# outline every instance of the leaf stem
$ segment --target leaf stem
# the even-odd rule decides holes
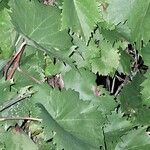
[[[19,67],[16,69],[21,73],[25,75],[32,80],[38,84],[42,84],[40,83],[42,82],[33,77],[31,75],[24,71]]]
[[[14,120],[28,120],[35,121],[42,122],[42,119],[35,118],[29,117],[0,117],[0,121]]]

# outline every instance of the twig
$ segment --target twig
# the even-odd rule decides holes
[[[0,121],[14,120],[28,120],[35,121],[42,122],[42,119],[35,118],[29,117],[0,117]]]
[[[8,63],[5,67],[4,70],[4,75],[6,79],[6,80],[10,80],[12,77],[15,71],[19,65],[20,60],[26,46],[26,41],[24,41],[19,48],[19,49]]]
[[[106,81],[106,86],[110,92],[110,81],[109,76],[107,76]]]
[[[119,81],[123,81],[123,83],[125,79],[122,78],[117,75],[115,76],[117,77]]]
[[[30,96],[34,93],[32,92],[25,92],[27,93],[20,94],[8,101],[7,101],[0,106],[0,112],[1,112],[6,109],[17,103],[26,98],[32,97]]]
[[[17,46],[19,42],[22,37],[20,34],[15,44],[15,46]]]
[[[114,76],[111,89],[111,93],[115,92],[114,91],[114,88],[116,77]]]
[[[124,81],[118,88],[115,94],[115,97],[117,97],[117,96],[123,87],[124,85],[128,83],[129,79],[127,76]]]

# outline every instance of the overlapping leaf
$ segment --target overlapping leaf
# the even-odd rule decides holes
[[[78,92],[79,92],[80,96],[81,99],[86,100],[91,100],[94,96],[94,88],[96,85],[95,81],[96,79],[96,75],[89,71],[90,70],[86,70],[83,68],[79,70],[80,72],[80,74],[77,72],[73,70],[71,70],[65,74],[64,79],[65,88],[68,89],[72,89]]]
[[[131,29],[131,33],[132,41],[136,41],[138,45],[142,45],[141,44],[141,40],[143,40],[144,43],[147,43],[150,39],[150,33],[149,35],[150,27],[149,25],[150,21],[150,0],[143,1],[143,2],[140,0],[134,0],[133,6],[129,14],[128,20],[129,28]],[[137,47],[141,48],[139,46]]]
[[[45,46],[49,48],[53,47],[58,49],[67,51],[70,48],[71,44],[69,36],[66,30],[60,31],[61,24],[61,20],[60,11],[58,8],[49,6],[45,6],[38,2],[39,1],[32,0],[31,2],[27,0],[21,1],[14,0],[12,5],[13,7],[11,17],[12,17],[12,21],[18,31],[22,33],[26,36],[37,42],[39,44]]]
[[[47,6],[44,5],[35,0],[30,1],[26,0],[22,1],[13,0],[11,4],[12,10],[11,16],[12,20],[13,23],[17,31],[22,34],[28,39],[28,43],[36,48],[45,52],[52,57],[59,58],[60,60],[65,62],[73,66],[72,59],[71,61],[68,56],[70,52],[69,50],[71,45],[71,39],[69,35],[66,30],[64,30],[60,31],[61,25],[61,12],[57,7]]]
[[[99,51],[96,52],[95,55],[90,62],[91,62],[92,67],[92,71],[95,73],[98,72],[103,75],[105,75],[113,73],[115,69],[119,66],[119,58],[120,60],[118,50],[112,46],[109,42],[106,42],[105,40],[101,43]]]
[[[104,121],[103,115],[97,109],[98,106],[96,106],[87,102],[80,100],[77,93],[70,90],[66,91],[64,90],[61,92],[57,90],[51,90],[52,89],[45,85],[40,87],[40,86],[36,88],[37,93],[33,96],[32,100],[41,103],[39,106],[41,108],[42,118],[44,122],[44,126],[46,129],[46,133],[50,136],[52,135],[51,131],[57,132],[56,133],[54,137],[54,139],[57,144],[59,150],[59,148],[63,148],[67,150],[72,149],[99,149],[99,145],[103,145],[103,137],[101,128]]]
[[[98,109],[98,110],[102,112],[102,114],[107,115],[105,114],[110,114],[111,111],[115,109],[116,105],[115,101],[112,96],[111,96],[101,87],[96,86],[95,79],[96,81],[96,76],[91,72],[82,68],[81,70],[80,68],[80,75],[79,73],[74,71],[75,70],[71,70],[65,74],[64,79],[65,88],[74,90],[78,92],[81,99],[86,100],[92,100],[93,105],[95,105],[99,106]]]
[[[1,116],[14,115],[37,117],[43,119],[42,125],[44,128],[44,139],[38,139],[36,144],[26,135],[22,131],[19,127],[19,132],[6,132],[5,134],[0,126],[0,149],[37,149],[37,145],[42,149],[47,149],[84,150],[84,149],[91,150],[108,149],[123,150],[127,149],[146,150],[150,149],[149,137],[146,133],[146,128],[139,127],[139,124],[149,126],[150,111],[148,107],[150,99],[149,89],[150,81],[150,73],[149,68],[145,76],[145,81],[142,75],[136,75],[131,82],[124,86],[120,93],[120,99],[121,109],[130,116],[128,121],[120,111],[112,111],[117,107],[117,103],[111,95],[102,88],[95,85],[95,74],[98,72],[103,75],[110,75],[117,71],[130,75],[130,59],[123,50],[127,47],[128,42],[136,42],[140,50],[141,39],[144,47],[141,52],[145,64],[150,67],[149,55],[150,45],[145,46],[150,39],[149,29],[150,17],[150,0],[145,1],[135,0],[74,0],[57,0],[55,6],[47,6],[37,0],[10,0],[12,22],[15,27],[16,31],[26,39],[29,45],[45,52],[48,54],[46,61],[43,53],[37,53],[35,49],[26,48],[18,69],[14,75],[14,85],[3,79],[0,80],[0,102]],[[10,48],[11,44],[9,33],[12,28],[8,14],[6,10],[2,10],[5,6],[0,7],[0,30],[2,34],[0,36],[0,71],[6,63],[5,58],[9,57],[11,50]],[[61,73],[64,78],[65,88],[61,92],[44,83],[44,70],[46,75]],[[79,72],[73,70],[67,65],[66,69],[59,63],[63,61],[74,67],[73,59],[79,68]],[[102,20],[100,13],[103,12],[104,21],[98,24],[99,28],[95,31],[93,30],[98,22]],[[71,35],[74,46],[72,47],[71,39],[67,31],[69,29],[75,33]],[[13,102],[23,97],[25,100],[15,103]],[[100,3],[103,10],[100,12],[97,3]],[[56,60],[56,63],[52,63],[54,56],[61,61]],[[4,110],[7,105],[13,105],[12,107]],[[136,130],[131,130],[135,125],[139,128]],[[7,128],[10,124],[8,123],[2,123]],[[30,89],[32,84],[34,91]],[[6,5],[8,0],[3,1]],[[38,103],[38,107],[36,107],[35,103]]]
[[[112,0],[108,1],[108,8],[104,11],[103,12],[105,20],[110,23],[117,25],[120,23],[123,24],[127,20],[126,27],[130,29],[130,40],[132,40],[132,42],[137,42],[138,47],[140,50],[141,40],[144,40],[144,43],[147,43],[150,39],[149,33],[150,29],[149,24],[150,20],[149,16],[150,12],[150,1],[148,0],[143,2],[139,0],[125,0],[127,1],[121,0]]]
[[[116,144],[121,140],[121,136],[125,135],[124,134],[129,132],[129,131],[132,127],[133,126],[131,122],[126,119],[126,117],[123,117],[123,113],[122,113],[119,111],[118,113],[114,112],[112,112],[112,114],[107,116],[108,121],[104,128],[104,132],[107,148],[112,150],[115,149]]]
[[[126,135],[125,134],[122,138],[122,141],[121,141],[116,145],[115,150],[124,150],[131,149],[136,150],[134,149],[139,150],[149,150],[150,148],[150,139],[149,134],[148,136],[146,132],[145,134],[145,130],[147,129],[143,128],[140,128],[136,130],[133,130]]]
[[[128,113],[132,113],[130,114],[137,112],[137,111],[142,105],[142,99],[141,92],[140,94],[142,87],[141,89],[140,85],[143,81],[143,79],[144,79],[142,75],[138,74],[133,78],[132,82],[131,82],[126,85],[125,86],[121,92],[120,95],[120,99],[122,110]]]
[[[91,32],[93,32],[94,26],[95,26],[97,22],[101,20],[101,17],[98,10],[98,6],[95,0],[90,1],[88,0],[64,0],[63,6],[62,19],[62,29],[69,28],[70,28],[74,31],[83,34],[84,37],[86,41],[86,43],[88,42],[90,35],[91,37]]]
[[[116,25],[120,23],[122,23],[122,24],[126,21],[131,10],[133,5],[133,2],[136,0],[125,0],[127,1],[121,0],[109,0],[108,3],[108,8],[107,6],[105,11],[103,11],[105,16],[104,16],[107,21]]]
[[[121,50],[120,48],[120,64],[118,70],[118,71],[126,74],[130,74],[131,72],[131,62],[132,58],[125,50]]]
[[[93,70],[91,71],[95,73],[97,73],[98,72],[103,75],[105,75],[113,73],[115,69],[117,69],[119,65],[119,60],[120,58],[117,48],[113,47],[111,43],[104,40],[100,37],[99,38],[103,41],[100,41],[101,43],[99,47],[97,47],[92,41],[89,46],[86,46],[84,40],[79,39],[74,36],[74,42],[76,46],[78,46],[77,52],[82,55],[83,59],[83,61],[80,61],[84,67],[86,67]]]

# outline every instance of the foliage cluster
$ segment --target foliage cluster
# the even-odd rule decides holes
[[[0,150],[19,150],[23,149],[42,150],[115,150],[150,150],[150,145],[149,129],[150,121],[150,62],[150,0],[140,1],[142,0],[38,0],[0,0]]]

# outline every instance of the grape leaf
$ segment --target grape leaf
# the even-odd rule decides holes
[[[104,121],[103,115],[97,109],[98,106],[94,106],[88,102],[83,102],[85,101],[80,100],[77,93],[70,90],[66,91],[64,90],[61,92],[57,90],[51,90],[48,86],[44,85],[46,86],[42,86],[36,87],[36,88],[38,92],[32,97],[32,100],[36,102],[42,104],[39,104],[40,108],[41,108],[42,118],[44,122],[44,127],[46,127],[46,134],[50,134],[51,137],[51,132],[49,131],[53,131],[56,132],[54,139],[57,144],[60,148],[64,148],[69,150],[71,145],[73,150],[74,149],[99,149],[99,145],[103,145],[103,137],[101,127]]]
[[[102,20],[99,13],[97,4],[95,0],[90,1],[88,0],[76,0],[72,1],[68,0],[64,0],[63,6],[62,17],[62,29],[69,28],[71,28],[73,31],[78,32],[84,35],[84,36],[86,43],[88,42],[90,35],[91,37],[91,31],[92,33],[95,25],[96,27],[96,23]]]
[[[126,135],[125,134],[122,138],[122,141],[121,141],[116,145],[115,150],[125,150],[129,149],[136,150],[149,150],[150,148],[150,138],[145,131],[146,130],[144,126],[143,128],[140,128],[136,130],[133,130]]]

